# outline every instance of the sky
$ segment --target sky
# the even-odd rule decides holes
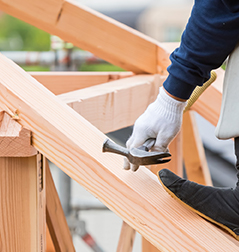
[[[151,3],[149,2],[154,2],[154,0],[113,0],[77,0],[77,1],[94,9],[99,10],[103,9],[105,10],[109,9],[110,10],[115,9],[113,10],[122,9],[129,9],[140,8],[145,7]]]
[[[96,10],[110,10],[135,9],[139,9],[154,5],[158,5],[162,4],[164,5],[168,5],[181,2],[192,2],[192,0],[116,0],[76,0],[79,2],[83,4]]]

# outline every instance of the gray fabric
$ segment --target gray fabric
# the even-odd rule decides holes
[[[215,132],[216,137],[220,139],[227,139],[234,138],[239,136],[239,43],[235,49],[230,56],[226,70],[225,75],[223,86],[223,92],[221,110],[219,120]]]

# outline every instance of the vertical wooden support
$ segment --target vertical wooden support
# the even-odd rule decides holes
[[[156,165],[150,167],[150,170],[155,174],[161,169],[166,168],[181,176],[183,175],[183,159],[182,154],[183,156],[182,145],[182,132],[180,131],[179,133],[171,143],[169,146],[169,149],[172,156],[171,161],[168,163]],[[142,252],[158,252],[160,251],[144,238],[142,236]]]
[[[185,167],[188,179],[195,182],[205,185],[212,185],[212,181],[208,167],[204,150],[203,146],[198,130],[195,118],[194,111],[189,111],[184,113],[183,124],[183,155]]]
[[[0,250],[12,252],[41,252],[45,251],[45,196],[44,165],[42,157],[31,145],[31,132],[25,129],[16,121],[6,113],[2,111],[0,114],[0,239]]]

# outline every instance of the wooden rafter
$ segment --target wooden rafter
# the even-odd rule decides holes
[[[84,6],[73,0],[37,0],[33,1],[25,0],[0,0],[0,9],[7,13],[50,33],[58,36],[66,41],[71,42],[76,46],[91,52],[105,60],[122,68],[137,73],[156,73],[165,71],[169,63],[169,53],[162,47],[160,43],[143,34],[116,21]]]
[[[155,175],[142,166],[136,173],[125,172],[122,168],[123,159],[116,155],[102,153],[102,144],[106,136],[98,130],[73,110],[62,102],[33,78],[11,61],[0,54],[0,107],[4,105],[12,111],[18,110],[21,124],[33,132],[33,145],[48,158],[71,177],[87,189],[113,211],[158,248],[167,251],[184,250],[186,245],[189,251],[236,251],[238,247],[238,242],[229,239],[214,226],[181,205],[167,194],[159,183]]]

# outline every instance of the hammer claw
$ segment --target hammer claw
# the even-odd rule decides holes
[[[103,145],[103,152],[111,152],[122,155],[128,158],[128,159],[131,164],[140,165],[151,165],[156,164],[165,163],[170,161],[170,159],[163,159],[166,158],[171,157],[171,154],[168,152],[148,152],[148,150],[144,147],[148,147],[146,145],[138,148],[134,148],[129,150],[128,149],[118,145],[108,139],[106,139]],[[152,139],[149,139],[150,143],[152,146]]]

